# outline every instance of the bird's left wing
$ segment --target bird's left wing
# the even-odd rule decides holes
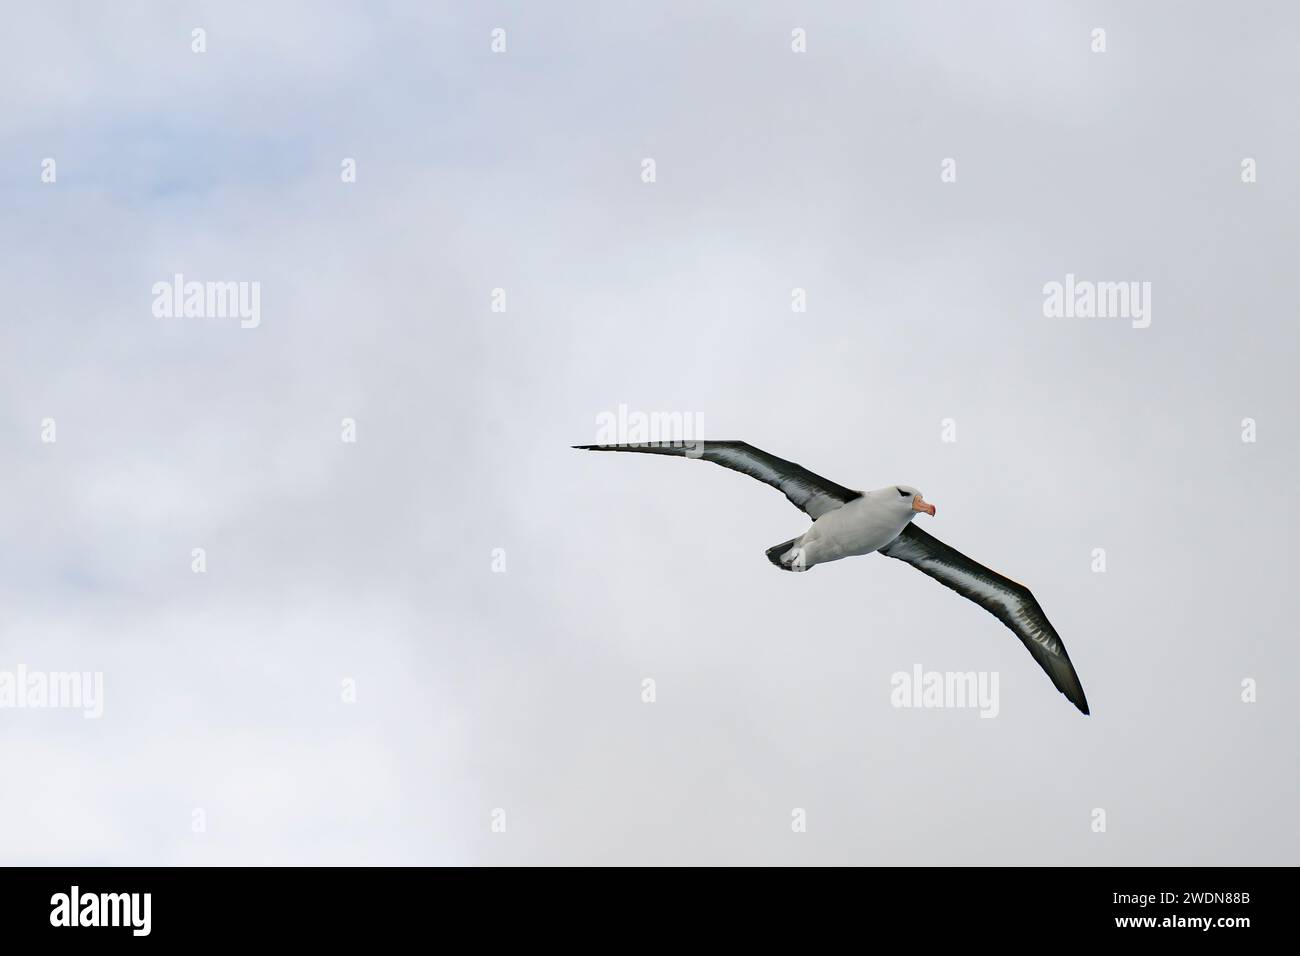
[[[1082,686],[1061,639],[1028,588],[975,562],[913,524],[909,524],[899,536],[879,550],[882,554],[908,563],[990,612],[1015,633],[1060,691],[1085,715],[1089,710]]]
[[[573,446],[578,449],[608,451],[649,453],[703,459],[752,477],[780,490],[791,502],[814,519],[862,496],[861,492],[845,488],[802,467],[741,441],[700,441],[659,442]]]

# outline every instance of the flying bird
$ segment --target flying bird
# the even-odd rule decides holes
[[[1060,637],[1027,587],[975,562],[912,523],[916,514],[936,515],[936,510],[915,487],[896,485],[865,492],[849,489],[795,464],[740,441],[686,441],[572,446],[581,450],[645,453],[702,459],[749,476],[780,490],[788,500],[814,520],[803,534],[765,550],[770,562],[785,571],[805,571],[819,564],[873,552],[904,561],[993,614],[1017,636],[1060,692],[1084,714],[1090,713],[1084,691]]]

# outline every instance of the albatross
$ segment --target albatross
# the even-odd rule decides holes
[[[1027,587],[975,562],[911,522],[920,513],[935,518],[937,509],[910,485],[893,485],[865,492],[850,489],[742,441],[685,441],[571,446],[580,450],[644,453],[702,459],[749,476],[780,490],[791,503],[814,520],[805,533],[765,550],[769,562],[785,571],[806,571],[819,564],[874,552],[903,561],[990,612],[1016,635],[1060,692],[1085,715],[1090,711],[1081,684],[1060,637]]]

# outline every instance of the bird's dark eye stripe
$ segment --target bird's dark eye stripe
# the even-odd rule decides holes
[[[898,489],[900,496],[904,496],[905,497],[909,496],[910,492],[905,491]]]

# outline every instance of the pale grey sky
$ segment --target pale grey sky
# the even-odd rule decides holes
[[[0,669],[103,671],[105,714],[0,708],[0,860],[9,863],[547,863],[1240,864],[1297,862],[1296,505],[1294,260],[1297,246],[1296,10],[1290,5],[1027,3],[303,4],[7,4],[0,36],[0,277],[8,305],[0,330]],[[1031,587],[1068,645],[1094,713],[1079,716],[996,620],[904,565],[871,556],[783,575],[762,554],[808,524],[777,492],[712,465],[573,452],[617,406],[701,415],[710,438],[742,438],[853,488],[912,483],[940,508],[927,531]],[[892,708],[889,676],[915,666],[1000,674],[1000,714]],[[153,317],[151,286],[175,275],[261,283],[261,322]],[[1152,320],[1044,318],[1042,287],[1065,278],[1152,283]],[[808,312],[790,312],[793,287],[807,289]],[[357,442],[340,441],[341,419],[357,420]],[[790,51],[792,29],[807,30],[807,53]]]

